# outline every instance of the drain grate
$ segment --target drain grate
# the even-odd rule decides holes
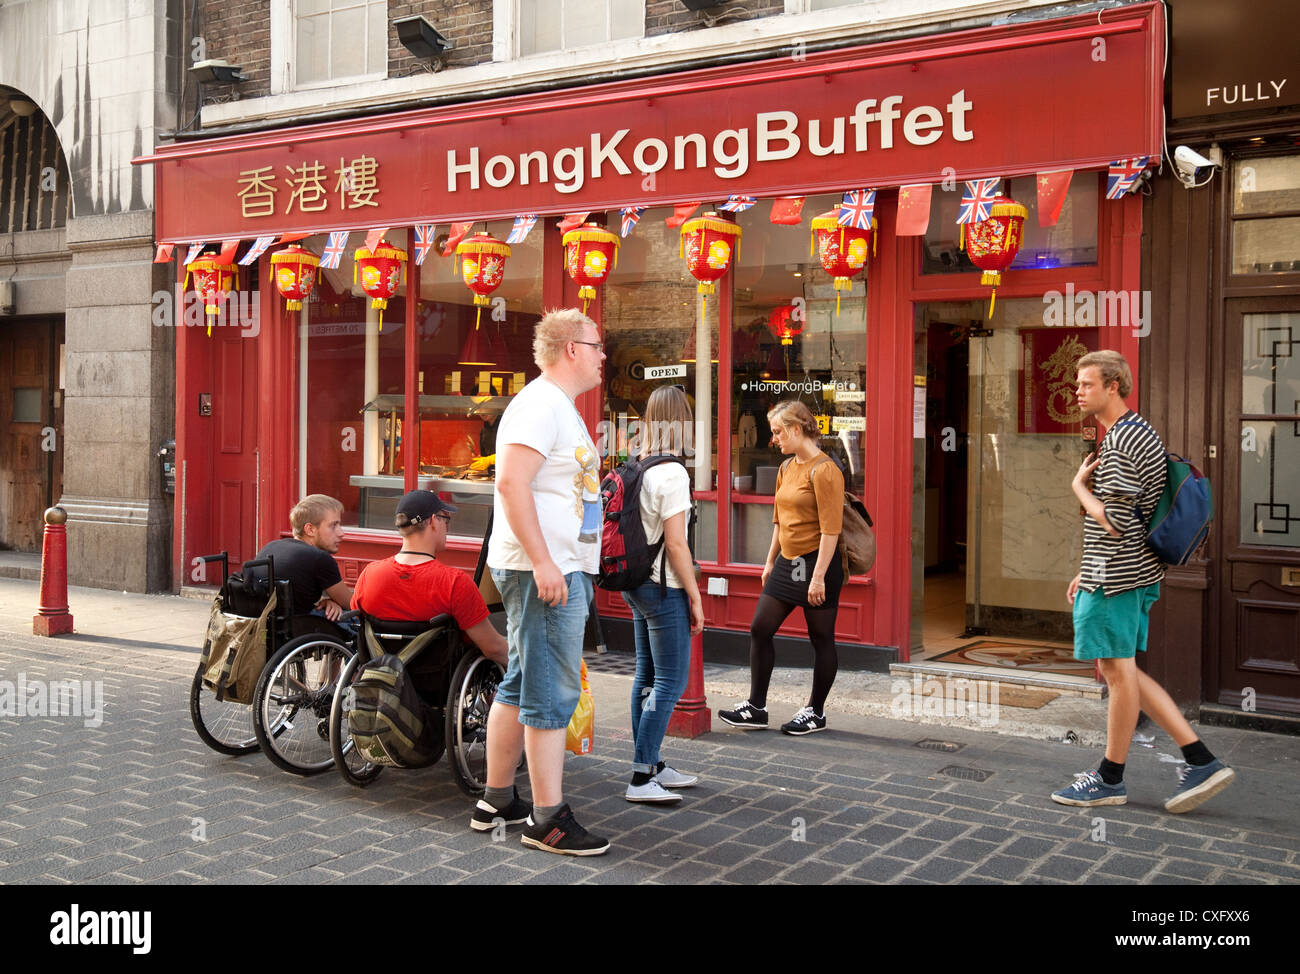
[[[964,745],[960,743],[935,739],[924,739],[915,743],[916,747],[929,750],[941,751],[949,753],[955,752],[961,749]]]
[[[992,776],[993,772],[971,767],[959,766],[948,766],[938,771],[941,774],[961,780],[981,782],[985,781]]]

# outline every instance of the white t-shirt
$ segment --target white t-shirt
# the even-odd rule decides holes
[[[690,475],[683,465],[675,461],[665,461],[647,470],[643,476],[640,494],[641,515],[647,543],[652,545],[663,536],[665,521],[676,514],[690,511],[691,506]],[[668,558],[663,556],[667,588],[684,588],[676,575]],[[665,549],[661,548],[652,565],[651,582],[660,582],[659,565]],[[684,517],[682,535],[686,537],[689,517]]]
[[[506,445],[521,444],[546,457],[530,485],[542,534],[553,561],[563,574],[579,571],[593,574],[598,570],[601,522],[599,495],[599,460],[596,449],[572,401],[559,386],[542,376],[529,383],[514,397],[502,415],[496,439],[498,479],[504,472],[500,458]],[[493,529],[488,548],[488,565],[493,568],[531,571],[534,567],[507,521],[498,491],[495,495]]]

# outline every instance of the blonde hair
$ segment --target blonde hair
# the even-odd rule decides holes
[[[804,436],[815,441],[820,441],[820,433],[814,416],[809,408],[797,399],[779,402],[770,409],[767,415],[769,425],[777,423],[788,428],[798,428]]]
[[[641,456],[662,454],[685,455],[689,427],[693,424],[693,416],[686,393],[677,386],[661,386],[652,391],[648,399],[643,420],[645,431],[645,438]]]
[[[341,513],[344,508],[339,500],[324,494],[311,494],[299,501],[290,512],[290,522],[294,537],[301,538],[307,525],[318,525],[330,514],[336,511]]]
[[[1118,393],[1121,399],[1128,397],[1132,390],[1132,371],[1127,361],[1119,352],[1112,350],[1100,350],[1086,354],[1079,359],[1076,367],[1079,371],[1088,367],[1096,367],[1100,373],[1103,387],[1107,387],[1113,382],[1118,382]]]
[[[590,324],[594,330],[597,326],[591,319],[576,308],[550,310],[541,318],[536,326],[533,344],[534,361],[538,368],[545,368],[555,364],[559,357],[561,347],[571,341],[581,341],[586,325]]]

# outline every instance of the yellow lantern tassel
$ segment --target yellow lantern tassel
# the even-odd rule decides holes
[[[816,230],[810,230],[810,259],[816,254]]]
[[[378,331],[382,333],[383,319],[383,312],[384,308],[382,306],[379,308],[378,323]]]
[[[878,234],[872,232],[872,256],[874,257],[877,252],[877,246]]]
[[[839,231],[839,253],[842,259],[845,253],[844,244],[844,239],[845,227],[841,224]]]
[[[964,224],[959,224],[959,249],[964,249]]]
[[[989,308],[989,318],[992,318],[994,312],[996,297],[996,286],[992,289]]]
[[[475,331],[479,330],[481,318],[482,305],[477,305],[476,316]]]
[[[836,288],[836,317],[839,317],[840,311],[840,306],[842,291]]]

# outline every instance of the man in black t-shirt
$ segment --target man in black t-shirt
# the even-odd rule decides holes
[[[337,564],[332,556],[339,548],[344,532],[341,526],[342,504],[337,500],[324,494],[312,494],[302,499],[291,511],[290,519],[294,537],[277,539],[270,542],[257,553],[257,559],[271,557],[276,577],[289,580],[292,591],[294,614],[307,614],[318,609],[330,620],[337,622],[341,614],[351,604],[352,589],[343,582]]]

